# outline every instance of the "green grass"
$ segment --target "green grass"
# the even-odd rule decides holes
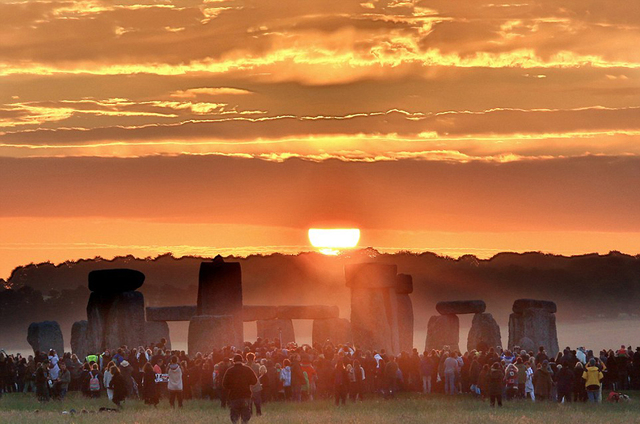
[[[634,393],[630,402],[623,404],[580,404],[560,405],[553,403],[533,403],[525,401],[505,402],[502,409],[491,409],[487,403],[464,395],[450,398],[439,395],[426,396],[410,395],[387,401],[375,398],[356,404],[348,403],[345,407],[337,408],[328,399],[300,404],[284,403],[270,403],[263,406],[263,417],[253,417],[251,423],[291,423],[314,424],[353,423],[373,424],[382,423],[442,423],[465,424],[491,423],[510,424],[549,424],[553,423],[570,424],[615,423],[626,424],[640,422],[640,402],[632,398],[638,396]],[[47,424],[68,423],[104,424],[219,423],[230,422],[227,410],[221,409],[218,402],[202,401],[186,401],[183,410],[171,410],[165,398],[156,410],[139,401],[127,401],[122,412],[114,413],[92,413],[72,415],[65,415],[61,412],[69,409],[96,411],[102,406],[114,407],[106,398],[88,400],[72,393],[64,402],[52,401],[41,405],[32,395],[12,394],[3,396],[0,400],[0,423],[23,424]]]

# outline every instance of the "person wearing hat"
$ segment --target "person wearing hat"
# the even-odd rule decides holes
[[[222,387],[227,393],[227,398],[230,411],[230,418],[232,423],[236,424],[240,418],[243,424],[248,423],[251,417],[251,386],[258,384],[258,378],[252,369],[244,365],[242,356],[237,353],[234,357],[234,364],[225,372],[222,383]]]

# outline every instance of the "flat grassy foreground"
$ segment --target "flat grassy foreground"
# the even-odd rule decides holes
[[[505,402],[503,408],[491,409],[488,404],[467,396],[448,398],[441,395],[421,396],[417,395],[403,396],[393,400],[374,399],[355,404],[349,403],[344,407],[336,408],[331,401],[323,400],[299,404],[287,403],[270,403],[263,406],[263,417],[253,417],[251,423],[299,423],[303,424],[356,423],[370,424],[381,423],[447,423],[464,424],[493,423],[516,424],[557,424],[612,423],[640,423],[640,403],[635,392],[630,402],[622,404],[603,403],[598,405],[582,404],[559,405],[554,403],[534,403],[523,401]],[[63,402],[52,401],[43,405],[37,402],[32,395],[13,394],[3,396],[0,400],[0,423],[22,424],[65,423],[109,424],[212,423],[229,423],[228,410],[221,409],[218,402],[202,401],[186,401],[183,409],[171,410],[165,398],[156,410],[139,401],[127,401],[124,410],[120,412],[96,412],[101,407],[114,407],[107,399],[87,400],[73,393]],[[80,411],[84,409],[90,412],[71,415],[61,413],[73,409]]]

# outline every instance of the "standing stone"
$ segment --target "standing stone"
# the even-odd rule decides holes
[[[106,349],[116,349],[125,344],[128,348],[137,348],[145,343],[145,320],[144,297],[141,292],[133,291],[116,294],[109,309],[104,330],[104,341]]]
[[[43,352],[47,353],[50,349],[54,349],[59,356],[62,357],[64,350],[63,336],[59,324],[55,321],[46,321],[42,322],[31,323],[28,328],[27,340],[33,349],[34,353]]]
[[[150,345],[151,343],[158,344],[163,337],[166,341],[165,345],[170,351],[171,347],[170,331],[167,322],[157,321],[145,322],[145,340],[146,342],[144,346]]]
[[[241,270],[240,263],[236,262],[225,263],[222,257],[218,256],[211,262],[202,262],[200,268],[197,307],[197,315],[203,315],[220,316],[227,315],[231,316],[235,330],[236,339],[232,344],[239,347],[244,344],[243,327],[243,303]]]
[[[409,295],[413,290],[413,284],[411,275],[399,274],[396,277],[396,294],[398,321],[399,347],[400,352],[412,352],[413,346],[414,320],[414,315],[412,303]]]
[[[429,319],[427,333],[425,348],[428,352],[433,349],[442,350],[444,346],[448,346],[450,351],[459,351],[459,319],[457,315],[449,314],[451,315],[437,315],[433,316]]]
[[[351,264],[345,267],[345,273],[347,285],[351,290],[351,325],[354,344],[364,350],[377,350],[384,349],[391,354],[399,354],[398,313],[398,304],[395,290],[397,269],[396,265],[374,263]]]
[[[72,353],[77,355],[78,359],[82,362],[84,362],[84,360],[88,354],[87,339],[87,330],[88,322],[85,320],[75,322],[72,326],[71,333],[71,341],[70,341]]]
[[[322,345],[328,340],[334,344],[343,344],[352,342],[351,327],[349,320],[341,318],[333,318],[329,319],[317,319],[313,321],[312,334],[312,344],[318,343]]]
[[[257,337],[264,339],[268,339],[271,341],[280,340],[280,334],[282,337],[282,348],[291,342],[295,342],[295,334],[292,319],[276,319],[274,320],[257,320]]]
[[[234,317],[229,315],[223,316],[217,316],[205,315],[203,316],[196,316],[192,317],[189,324],[188,337],[188,354],[193,357],[199,352],[206,354],[210,353],[214,348],[218,349],[227,346],[234,346],[238,348],[243,347],[240,345],[234,345],[234,342],[238,337],[235,332]]]
[[[496,348],[498,346],[502,346],[500,328],[495,320],[490,313],[478,313],[474,315],[471,328],[468,335],[467,346],[468,351],[475,350],[487,352],[490,347]]]
[[[508,348],[512,349],[517,345],[523,347],[523,345],[532,343],[535,347],[534,352],[542,345],[545,349],[550,357],[556,356],[559,351],[555,314],[549,312],[545,309],[541,308],[524,309],[521,313],[514,313],[510,315],[509,324],[509,343]],[[530,341],[524,339],[529,339]]]

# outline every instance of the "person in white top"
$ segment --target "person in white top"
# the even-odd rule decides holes
[[[168,383],[167,388],[169,392],[170,398],[170,404],[172,408],[175,408],[175,400],[177,396],[178,402],[178,406],[181,408],[183,405],[183,393],[182,370],[178,363],[178,359],[175,355],[171,359],[168,369]]]
[[[526,370],[525,393],[525,397],[530,396],[532,400],[536,401],[535,400],[535,394],[533,382],[532,380],[534,372],[531,366],[531,362],[527,362],[526,365],[527,366]]]

